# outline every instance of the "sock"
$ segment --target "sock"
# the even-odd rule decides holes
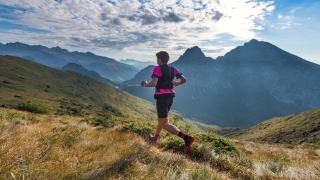
[[[158,133],[157,135],[156,133],[154,136],[154,139],[158,139],[159,137]]]
[[[184,137],[188,136],[184,133],[180,131],[178,135],[180,137],[184,139],[186,138]]]

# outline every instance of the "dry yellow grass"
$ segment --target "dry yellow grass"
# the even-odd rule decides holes
[[[66,116],[42,115],[0,108],[0,179],[167,179],[237,179],[286,179],[290,180],[311,179],[309,180],[320,179],[320,154],[319,149],[303,146],[292,147],[276,144],[264,144],[234,140],[230,142],[236,146],[240,154],[236,156],[211,152],[212,156],[211,160],[207,161],[193,160],[190,156],[163,150],[146,142],[142,137],[134,133],[118,131],[117,127],[112,128],[94,127],[82,122],[80,117]]]
[[[258,179],[293,179],[298,180],[305,179],[303,180],[309,179],[311,180],[320,179],[320,150],[315,148],[302,145],[294,147],[282,144],[272,144],[268,143],[262,144],[263,143],[244,141],[240,141],[234,140],[233,142],[238,148],[243,150],[250,158],[254,164],[255,177]]]
[[[14,110],[0,109],[0,179],[229,179],[222,173],[220,174],[206,163],[193,162],[184,155],[161,151],[157,148],[147,143],[139,136],[133,133],[124,133],[108,128],[102,128],[89,126],[85,123],[78,123],[80,119],[74,117],[62,116],[38,115]]]

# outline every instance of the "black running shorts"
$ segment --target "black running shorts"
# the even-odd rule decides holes
[[[169,98],[165,98],[157,99],[156,102],[156,106],[157,110],[158,118],[164,118],[168,117],[168,112],[169,112],[171,107],[173,103],[173,98],[175,97],[167,97]]]

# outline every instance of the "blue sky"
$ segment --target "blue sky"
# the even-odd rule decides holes
[[[44,45],[50,47],[58,46],[73,51],[85,52],[90,51],[96,54],[116,59],[134,59],[144,61],[154,61],[156,52],[163,50],[169,51],[172,61],[176,61],[188,47],[199,46],[207,56],[214,58],[221,56],[237,46],[241,46],[252,39],[269,42],[286,51],[312,62],[320,64],[320,55],[319,51],[320,43],[320,2],[313,0],[279,0],[275,1],[253,0],[180,0],[176,1],[172,0],[50,0],[0,0],[0,42],[4,44],[10,42],[20,42],[35,45]]]

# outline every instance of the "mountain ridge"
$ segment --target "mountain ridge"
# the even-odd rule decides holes
[[[83,53],[78,51],[70,52],[68,50],[57,47],[48,48],[48,47],[40,45],[33,45],[33,46],[23,43],[18,42],[14,43],[8,43],[0,47],[0,55],[9,55],[16,56],[31,60],[38,63],[43,64],[50,67],[57,68],[61,68],[71,62],[79,64],[88,69],[93,70],[97,72],[102,76],[111,80],[115,82],[121,82],[135,75],[138,71],[136,68],[130,65],[122,63],[110,58],[96,55],[90,52]],[[104,71],[98,71],[95,67],[92,69],[89,69],[93,67],[89,65],[94,62],[99,63],[103,65]]]
[[[218,125],[222,127],[228,127],[232,126],[246,128],[254,125],[264,120],[274,117],[283,116],[310,109],[320,107],[320,65],[315,64],[289,53],[269,43],[255,40],[251,41],[228,52],[225,56],[221,56],[216,59],[200,56],[182,56],[176,61],[170,64],[176,67],[184,74],[187,79],[187,83],[174,89],[177,93],[173,107],[186,116],[200,122]],[[138,85],[144,79],[149,79],[152,72],[152,66],[140,71],[133,79],[123,82],[127,85],[121,89],[152,102],[152,98],[148,96],[153,93],[151,89],[141,89],[141,87],[131,85]]]
[[[115,86],[115,83],[110,80],[106,78],[104,78],[98,73],[92,70],[88,70],[86,69],[82,66],[78,64],[74,63],[68,63],[66,66],[62,67],[62,70],[68,70],[76,72],[87,76],[102,83],[107,84],[113,86]]]

